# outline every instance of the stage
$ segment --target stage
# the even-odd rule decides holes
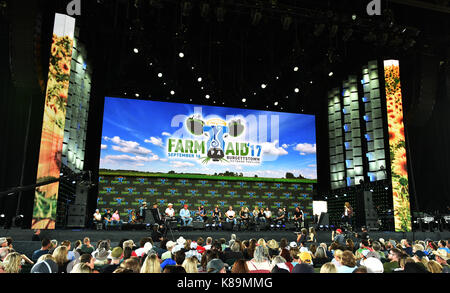
[[[81,240],[85,237],[89,237],[94,246],[98,240],[110,239],[114,247],[121,239],[133,239],[137,245],[141,238],[150,236],[150,231],[144,230],[128,231],[130,230],[114,231],[83,229],[66,230],[61,229],[59,230],[47,230],[41,232],[41,236],[51,239],[55,239],[59,242],[66,240],[73,242],[77,240]],[[225,238],[228,242],[232,234],[236,234],[237,238],[243,240],[264,238],[267,241],[273,239],[279,242],[281,238],[285,238],[290,242],[296,240],[296,234],[292,231],[215,231],[195,230],[193,231],[173,231],[173,235],[169,232],[167,235],[168,239],[175,240],[182,235],[186,239],[196,240],[199,237],[216,239]],[[431,239],[435,241],[443,239],[444,240],[450,239],[450,231],[440,232],[411,232],[403,233],[387,231],[369,231],[370,238],[377,240],[381,238],[386,240],[393,239],[397,240],[408,239],[412,241],[419,240]],[[13,237],[13,245],[16,250],[27,255],[31,255],[33,251],[40,248],[40,241],[32,241],[33,230],[13,228],[8,230],[2,228],[0,231],[0,237]],[[331,231],[318,231],[317,236],[318,243],[324,242],[330,245],[331,241]]]

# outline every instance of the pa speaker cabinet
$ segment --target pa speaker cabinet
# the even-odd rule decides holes
[[[364,191],[364,209],[365,225],[368,229],[375,228],[377,224],[378,216],[378,215],[374,208],[372,192],[368,191]]]
[[[232,231],[233,227],[233,223],[231,222],[223,222],[222,224],[223,230],[230,231]]]
[[[74,204],[76,205],[71,205],[69,206],[68,215],[71,216],[83,216],[83,219],[86,214],[86,205],[78,205]]]
[[[206,228],[205,227],[205,223],[203,222],[198,221],[194,221],[193,223],[192,221],[193,229],[197,230]]]
[[[85,217],[83,216],[68,216],[67,227],[84,227],[85,223]]]

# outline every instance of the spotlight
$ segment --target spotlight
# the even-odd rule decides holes
[[[352,15],[352,20],[356,21],[355,20],[357,19],[357,15],[355,14]]]
[[[264,89],[268,86],[265,84],[261,84],[261,88]]]
[[[245,103],[246,101],[245,97],[243,100],[242,98],[242,102]]]
[[[274,104],[275,106],[279,106],[277,105],[280,103],[276,102]]]
[[[279,78],[280,77],[276,76],[276,80],[279,80]]]
[[[332,72],[330,72],[329,75],[331,77],[335,74]]]
[[[134,50],[134,53],[138,54],[139,53],[139,49],[138,48],[134,48],[133,52]]]
[[[171,95],[175,95],[175,91],[172,90],[170,93]]]
[[[161,78],[163,77],[163,74],[162,73],[158,73],[158,77]]]
[[[24,216],[22,215],[18,215],[14,217],[13,222],[16,227],[21,227],[22,225]]]
[[[207,94],[205,97],[206,99],[210,99],[210,95]]]
[[[202,82],[202,78],[200,77],[196,80],[198,80],[198,82]]]
[[[137,97],[141,96],[137,93],[134,95]]]
[[[297,66],[296,67],[295,65],[294,70],[296,73],[299,69],[299,67]]]
[[[299,88],[295,88],[295,91],[294,89],[295,93],[299,93],[300,89],[299,91]]]
[[[179,55],[180,58],[184,58],[184,56],[185,56],[183,52],[180,52]]]
[[[72,184],[76,184],[76,181],[72,181]]]

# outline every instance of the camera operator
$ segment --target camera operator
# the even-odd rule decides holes
[[[355,233],[355,237],[360,240],[360,241],[364,239],[367,240],[370,238],[369,233],[368,235],[368,231],[366,227],[362,227],[361,229],[361,233],[359,234],[360,233]]]

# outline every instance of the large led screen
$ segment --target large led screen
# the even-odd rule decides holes
[[[37,174],[37,183],[43,183],[60,178],[61,156],[63,145],[64,134],[71,67],[73,44],[73,40],[75,29],[75,19],[61,14],[56,14],[55,18],[52,42],[46,95],[45,100],[39,158]],[[59,182],[48,184],[35,188],[35,194],[33,216],[31,229],[55,229],[57,203],[59,187]]]
[[[310,115],[207,106],[106,97],[105,104],[100,165],[101,170],[120,170],[123,176],[141,173],[146,173],[163,177],[169,175],[182,178],[191,175],[202,176],[213,179],[219,176],[223,179],[240,177],[253,178],[270,178],[276,180],[317,179],[315,116]]]
[[[392,179],[393,200],[395,227],[395,231],[400,232],[408,232],[412,230],[411,223],[411,214],[410,205],[409,186],[407,165],[406,144],[403,119],[403,108],[401,87],[400,74],[400,68],[399,61],[395,60],[385,60],[384,67],[386,90],[387,112],[389,135],[390,155]]]

